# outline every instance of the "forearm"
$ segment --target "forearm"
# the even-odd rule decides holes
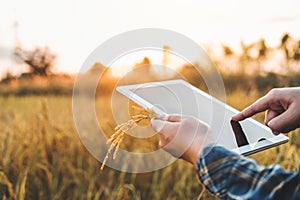
[[[208,147],[204,149],[197,162],[197,170],[199,178],[209,191],[223,199],[223,198],[230,199],[236,199],[237,197],[240,199],[271,199],[275,198],[282,199],[300,199],[300,177],[299,172],[287,172],[278,166],[264,167],[260,166],[254,161],[227,150],[222,147]]]

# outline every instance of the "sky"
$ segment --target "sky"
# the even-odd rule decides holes
[[[282,34],[287,31],[296,38],[300,39],[300,15],[299,11],[300,1],[296,0],[208,0],[153,0],[149,1],[143,0],[38,0],[11,0],[1,2],[0,13],[0,75],[8,70],[14,73],[21,71],[21,67],[16,65],[12,58],[11,53],[17,38],[23,47],[31,49],[37,46],[47,46],[58,55],[55,70],[59,72],[76,73],[90,53],[100,44],[114,36],[130,30],[141,28],[162,28],[178,32],[185,35],[200,44],[213,44],[222,42],[237,48],[241,40],[248,42],[255,41],[262,37],[266,38],[267,43],[272,46],[277,45]],[[18,21],[18,29],[14,28],[14,23]],[[132,64],[139,60],[132,60]]]

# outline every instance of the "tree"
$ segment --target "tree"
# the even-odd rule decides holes
[[[230,56],[234,54],[234,51],[228,46],[224,44],[222,44],[223,54],[226,56]]]
[[[251,51],[252,49],[255,45],[255,43],[252,43],[248,45],[246,44],[245,44],[242,40],[240,44],[241,44],[242,53],[240,59],[243,61],[248,61],[253,60],[252,56],[251,55]]]
[[[280,48],[284,50],[285,56],[287,60],[290,58],[289,53],[288,44],[287,44],[288,42],[291,38],[289,34],[290,33],[285,33],[282,37],[281,39]]]
[[[55,60],[56,59],[56,55],[50,51],[48,47],[44,47],[44,48],[37,47],[33,50],[25,50],[20,47],[16,47],[14,51],[14,55],[15,57],[18,62],[25,63],[29,68],[31,74],[34,75],[46,76],[50,74]]]
[[[8,84],[12,81],[16,79],[15,76],[8,71],[4,74],[4,75],[0,82],[1,83]]]
[[[262,58],[262,59],[266,57],[268,49],[268,48],[264,39],[263,38],[259,40],[257,44],[258,52],[258,58]]]

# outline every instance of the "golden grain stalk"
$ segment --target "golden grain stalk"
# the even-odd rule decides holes
[[[107,144],[110,144],[110,146],[102,164],[100,169],[103,170],[108,159],[113,150],[114,150],[113,159],[115,159],[118,153],[121,144],[125,136],[125,133],[137,126],[144,120],[149,120],[149,123],[152,118],[159,119],[160,117],[159,115],[155,113],[152,109],[145,109],[141,107],[134,103],[131,107],[134,111],[140,113],[140,114],[133,115],[130,120],[126,122],[116,126],[114,130],[115,130],[114,134],[107,140]]]

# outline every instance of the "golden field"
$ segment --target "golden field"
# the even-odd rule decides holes
[[[106,167],[102,173],[99,169],[101,163],[91,156],[82,144],[75,129],[72,114],[72,98],[68,96],[25,96],[21,97],[13,96],[2,97],[0,99],[0,159],[0,199],[95,199],[197,199],[202,188],[191,165],[179,160],[167,167],[153,172],[139,174],[120,172]],[[296,170],[299,159],[299,152],[300,138],[298,133],[289,134],[291,142],[251,156],[262,165],[279,164],[287,169]],[[234,107],[241,109],[253,102],[260,95],[257,91],[245,92],[238,90],[227,95],[227,102]],[[115,124],[108,106],[106,112],[102,106],[108,104],[108,99],[97,98],[96,104],[101,106],[102,112],[98,114],[99,121],[105,128],[104,132],[111,134]],[[131,151],[144,151],[148,148],[154,148],[158,146],[156,136],[154,139],[142,141],[142,145],[135,144],[130,146]],[[206,191],[201,199],[216,199]],[[123,149],[132,139],[125,139]],[[258,120],[263,121],[263,114],[257,116]]]

